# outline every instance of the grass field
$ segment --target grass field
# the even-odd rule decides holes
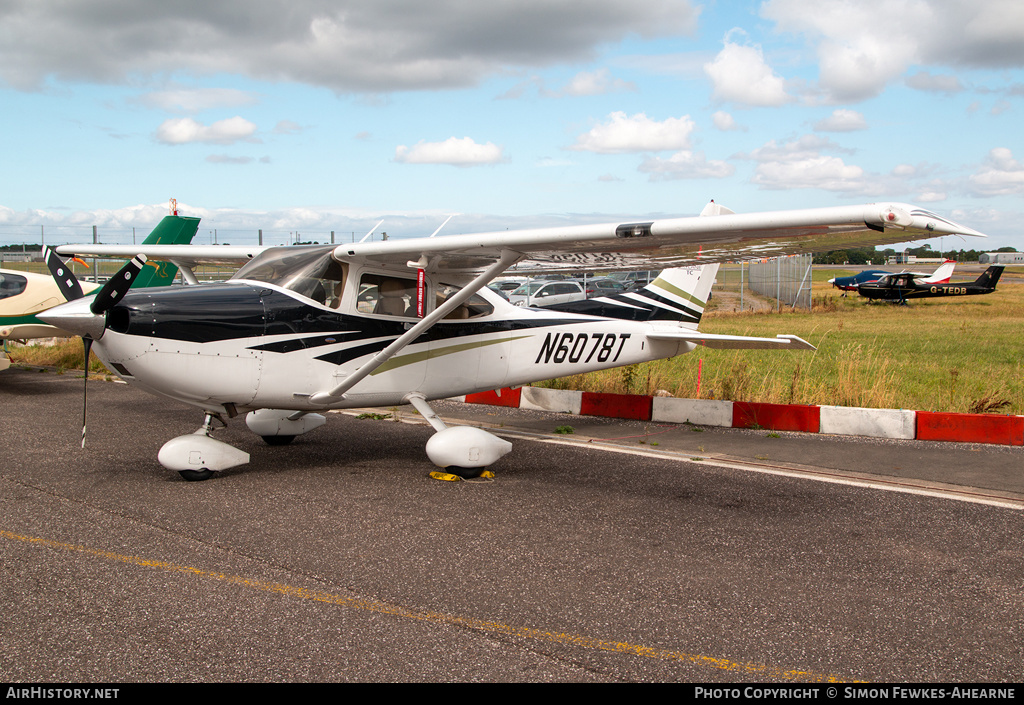
[[[815,352],[697,350],[676,358],[544,382],[543,386],[590,391],[648,394],[664,390],[677,397],[803,404],[818,404],[958,412],[1024,413],[1024,271],[1007,270],[995,293],[989,295],[916,301],[907,306],[870,304],[855,295],[842,299],[826,280],[850,271],[818,269],[814,271],[814,312],[744,313],[709,310],[700,327],[705,332],[770,337],[782,333],[799,335],[819,348]],[[75,338],[50,347],[10,346],[13,361],[69,369],[82,369],[82,343]],[[90,369],[99,372],[105,368],[94,357]],[[975,277],[966,273],[955,280]]]
[[[842,299],[826,280],[853,272],[823,269],[814,271],[814,312],[736,313],[711,310],[705,315],[700,330],[711,333],[774,337],[781,333],[798,335],[819,348],[814,352],[697,350],[677,358],[544,382],[544,386],[587,391],[650,394],[662,389],[677,397],[802,404],[816,404],[958,412],[1024,413],[1024,285],[1009,269],[993,295],[915,301],[909,305],[870,304],[855,295]]]

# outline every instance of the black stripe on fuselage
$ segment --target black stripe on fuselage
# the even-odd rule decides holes
[[[688,306],[655,293],[647,288],[633,293],[651,301],[647,302],[621,294],[602,297],[622,305],[616,305],[596,298],[550,306],[548,310],[597,316],[621,320],[640,321],[650,321],[654,320],[699,322],[702,315]],[[653,304],[657,302],[684,312],[671,311]]]
[[[340,313],[311,306],[276,290],[241,284],[213,284],[194,287],[167,287],[129,293],[109,314],[108,327],[116,333],[198,343],[206,343],[236,339],[274,337],[279,339],[253,346],[249,349],[279,353],[286,353],[341,343],[354,343],[375,338],[382,339],[359,347],[372,352],[383,348],[415,324],[415,319],[396,318],[391,320]],[[561,318],[551,319],[496,319],[440,322],[430,328],[413,343],[419,343],[564,325],[593,323],[593,319]],[[326,354],[322,359],[348,355],[344,350]]]

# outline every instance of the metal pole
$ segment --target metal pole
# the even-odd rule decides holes
[[[781,256],[777,260],[777,312],[781,313]]]
[[[742,312],[744,303],[743,299],[744,287],[744,262],[741,261],[740,266],[740,312]]]

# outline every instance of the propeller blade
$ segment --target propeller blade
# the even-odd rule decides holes
[[[86,444],[87,416],[87,385],[89,370],[89,360],[92,342],[92,338],[88,337],[82,337],[84,348],[84,371],[83,394],[83,410],[82,431],[81,446],[84,450]]]
[[[84,295],[80,284],[71,270],[55,251],[49,248],[45,248],[44,257],[47,266],[64,298],[68,301],[76,300]]]
[[[90,306],[92,313],[99,315],[103,314],[119,302],[128,291],[137,275],[141,271],[147,260],[145,255],[139,254],[126,264],[99,290]]]

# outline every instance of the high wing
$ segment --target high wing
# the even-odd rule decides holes
[[[886,203],[856,206],[746,214],[725,213],[711,217],[697,217],[449,236],[436,238],[339,245],[335,250],[336,260],[359,258],[385,266],[407,266],[402,260],[418,255],[431,271],[479,271],[499,258],[502,251],[512,250],[523,256],[515,271],[650,270],[727,261],[746,260],[914,240],[949,233],[984,236],[978,232],[907,204]]]
[[[897,203],[878,204],[745,214],[727,212],[713,217],[694,217],[430,237],[338,245],[333,252],[338,261],[358,260],[390,269],[420,267],[432,272],[479,273],[513,253],[517,271],[577,271],[581,269],[621,270],[656,269],[893,243],[949,234],[983,236],[979,232],[913,206]],[[201,264],[242,264],[269,248],[237,246],[173,246],[67,245],[57,248],[59,253],[109,257],[144,254],[150,259],[170,261],[188,268]]]

